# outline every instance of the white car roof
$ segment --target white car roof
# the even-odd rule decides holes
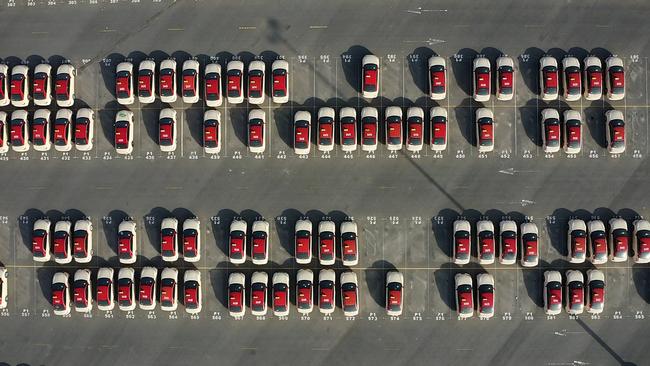
[[[229,62],[228,61],[227,68],[228,70],[235,69],[242,71],[243,71],[244,65],[242,61],[237,60],[233,60]]]
[[[265,71],[265,66],[264,62],[257,60],[250,62],[248,69],[250,70],[248,71],[254,70],[258,70]]]
[[[310,220],[306,219],[300,219],[302,220],[298,220],[295,225],[295,231],[302,230],[312,231],[312,224]]]
[[[517,230],[517,224],[514,222],[516,221],[508,220],[504,220],[500,222],[500,232],[509,231],[514,231],[516,234]]]
[[[177,113],[174,109],[170,108],[165,108],[161,110],[159,115],[159,119],[166,118],[171,118],[175,120],[176,118]]]
[[[357,232],[357,226],[356,222],[349,221],[345,221],[341,223],[340,229],[341,233],[343,233],[352,232],[356,234]]]
[[[567,284],[570,282],[577,281],[584,282],[584,277],[582,273],[578,270],[567,270],[566,275],[567,280]]]
[[[627,222],[624,219],[620,218],[611,218],[609,222],[610,230],[620,229],[624,229],[627,230],[628,228]]]
[[[309,112],[305,111],[297,111],[294,116],[294,121],[302,120],[311,121],[311,115]]]
[[[361,116],[362,118],[368,116],[378,118],[378,112],[377,108],[373,107],[363,107],[361,111]]]
[[[560,119],[559,112],[554,108],[544,108],[541,113],[543,121],[544,120],[549,118],[553,118]]]
[[[133,64],[130,62],[122,62],[118,64],[116,68],[116,72],[125,71],[127,71],[132,72],[133,68]]]
[[[279,59],[281,60],[275,60],[272,65],[272,70],[281,69],[287,70],[288,72],[289,63],[285,60]]]
[[[347,271],[340,274],[340,283],[342,284],[349,283],[353,283],[356,285],[358,285],[357,277],[356,273],[355,273],[351,271]]]
[[[118,273],[118,279],[126,278],[133,279],[134,277],[134,269],[129,267],[121,267]]]
[[[38,219],[40,220],[36,220],[34,224],[34,229],[37,230],[35,229],[49,230],[51,223],[48,219]]]
[[[471,230],[471,226],[468,220],[456,220],[453,225],[454,231],[455,232],[461,230],[467,231],[470,232]]]
[[[569,227],[569,231],[578,230],[586,230],[586,225],[584,221],[580,219],[573,219],[568,222]]]
[[[192,229],[199,230],[200,228],[200,222],[198,218],[192,217],[194,218],[189,218],[183,221],[183,230],[188,229]]]
[[[472,276],[466,273],[458,273],[454,276],[455,282],[455,286],[457,287],[460,285],[473,285]]]
[[[81,117],[90,119],[94,117],[94,112],[92,109],[88,108],[82,108],[77,111],[76,118],[81,118]]]
[[[522,235],[524,234],[531,233],[538,234],[538,229],[536,224],[530,222],[526,222],[521,224],[521,231]]]
[[[144,60],[140,62],[139,66],[139,70],[155,70],[155,62],[151,60]]]
[[[64,109],[60,109],[57,111],[55,119],[64,118],[69,120],[73,120],[72,119],[73,112],[69,109],[65,108]]]
[[[320,107],[318,111],[318,118],[325,117],[329,117],[333,119],[335,118],[335,112],[333,108],[329,107]]]
[[[157,278],[158,271],[156,267],[146,266],[148,267],[143,267],[140,275],[140,279],[145,278],[153,278],[155,282]]]
[[[409,107],[407,110],[407,118],[410,117],[416,116],[419,117],[424,118],[424,112],[422,108],[418,107]]]
[[[85,280],[89,282],[90,282],[91,275],[91,271],[88,269],[77,269],[79,270],[75,271],[74,277],[74,281],[81,280]]]
[[[190,69],[196,70],[198,73],[199,67],[199,62],[195,60],[190,59],[184,61],[182,66],[183,70]]]
[[[204,73],[206,74],[211,73],[221,73],[221,65],[217,63],[211,63],[206,65]]]
[[[379,59],[377,56],[370,54],[369,55],[365,55],[362,59],[362,63],[363,65],[368,64],[374,64],[379,65]]]
[[[171,68],[169,69],[173,69],[175,72],[176,66],[176,61],[171,59],[166,59],[161,62],[160,67],[161,70]]]
[[[206,110],[204,114],[204,120],[214,119],[220,122],[221,120],[221,115],[220,111],[216,110]]]
[[[201,273],[199,270],[191,269],[190,270],[186,270],[184,274],[184,282],[189,281],[196,281],[200,282],[201,278]]]
[[[481,273],[477,275],[477,287],[482,285],[484,284],[488,284],[494,286],[495,283],[494,278],[491,274],[487,273]]]
[[[284,272],[277,272],[273,274],[272,279],[273,284],[280,283],[286,284],[288,287],[290,280],[290,278],[288,273]]]
[[[268,274],[265,272],[258,271],[253,273],[251,277],[251,284],[256,283],[263,283],[268,286]]]
[[[261,109],[251,109],[249,113],[249,120],[252,119],[260,119],[265,120],[265,111],[264,111]]]
[[[386,277],[386,282],[389,283],[397,282],[403,285],[403,274],[397,271],[388,271]]]
[[[441,65],[444,67],[446,67],[446,61],[443,57],[437,56],[431,56],[428,60],[428,67],[439,65]]]
[[[247,230],[247,222],[243,220],[240,220],[237,219],[233,220],[230,226],[230,231],[242,231],[246,232]]]
[[[344,107],[340,109],[339,114],[339,118],[350,117],[352,117],[356,119],[356,111],[354,108],[350,107]]]
[[[319,221],[318,229],[319,233],[322,232],[335,232],[335,226],[334,222],[330,221],[321,221],[320,223]]]
[[[394,106],[388,106],[385,111],[385,117],[387,118],[393,116],[399,116],[401,119],[403,115],[402,109],[400,107]]]
[[[171,278],[177,281],[178,275],[178,269],[169,267],[167,267],[163,269],[161,275],[161,279]]]
[[[478,119],[488,117],[493,119],[493,113],[491,109],[482,107],[484,108],[478,108],[476,111],[476,119]]]
[[[50,110],[46,109],[37,109],[34,113],[34,119],[41,118],[49,119],[51,114]]]
[[[245,285],[245,278],[244,274],[236,272],[237,273],[232,273],[229,275],[229,279],[228,281],[229,285],[234,284],[238,284]]]
[[[125,220],[121,222],[118,227],[118,231],[135,231],[136,225],[136,224],[134,221],[130,220]]]
[[[55,231],[64,231],[69,232],[71,227],[71,222],[69,221],[57,221],[55,225]]]
[[[300,269],[299,271],[298,269],[296,281],[300,281],[305,280],[313,281],[313,272],[309,269]]]
[[[483,57],[478,57],[473,60],[473,68],[484,67],[490,68],[490,62],[487,58]]]
[[[479,232],[486,231],[490,231],[494,232],[494,224],[489,220],[482,220],[477,222],[477,233]]]
[[[323,269],[319,271],[319,282],[327,280],[331,281],[336,282],[336,275],[334,271],[330,269]]]

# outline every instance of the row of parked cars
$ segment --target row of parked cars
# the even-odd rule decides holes
[[[205,66],[202,75],[199,69],[199,62],[195,60],[185,60],[182,65],[180,78],[181,82],[180,94],[184,103],[192,104],[198,102],[200,97],[200,79],[203,78],[203,97],[208,107],[217,107],[223,104],[224,93],[230,105],[244,102],[245,93],[249,103],[258,105],[264,103],[266,90],[266,66],[264,62],[258,60],[250,62],[245,74],[244,62],[237,60],[229,61],[226,67],[226,89],[225,94],[222,87],[223,82],[221,65],[217,63],[211,63]],[[115,93],[119,104],[126,105],[134,104],[136,94],[140,104],[154,103],[157,94],[163,103],[174,103],[178,99],[177,72],[177,62],[173,59],[162,60],[158,68],[153,60],[145,60],[139,63],[136,75],[133,63],[127,61],[119,63],[116,68],[115,83]],[[271,67],[272,82],[269,91],[272,97],[273,102],[280,104],[288,102],[289,96],[289,63],[284,60],[275,60]],[[245,85],[245,76],[247,80]]]
[[[598,219],[591,220],[587,223],[580,219],[573,219],[568,222],[569,229],[567,235],[567,246],[569,261],[573,263],[582,263],[588,260],[595,265],[604,264],[609,260],[613,262],[624,262],[628,260],[630,248],[630,238],[633,243],[633,259],[635,263],[650,263],[650,222],[642,219],[633,221],[633,232],[630,233],[627,222],[621,218],[613,218],[608,221],[609,230],[607,230],[604,222]]]
[[[27,107],[30,102],[30,96],[35,106],[50,106],[54,99],[58,107],[69,107],[73,106],[75,98],[75,85],[76,69],[71,64],[63,64],[58,67],[52,78],[52,66],[47,63],[42,63],[35,66],[33,70],[32,83],[30,83],[30,68],[26,65],[15,65],[9,73],[9,66],[5,64],[0,64],[0,106],[6,106],[10,104],[15,107]]]
[[[567,154],[579,154],[583,145],[583,125],[581,113],[575,110],[567,110],[563,112],[563,117],[561,122],[559,111],[553,108],[546,108],[541,111],[542,140],[543,144],[544,152],[549,153],[559,152],[562,147]],[[623,112],[617,110],[610,110],[605,113],[606,144],[609,152],[613,154],[620,154],[624,152],[626,148],[625,125]]]
[[[59,109],[53,117],[50,109],[37,109],[34,113],[30,122],[27,110],[22,109],[14,110],[11,114],[9,121],[5,112],[0,111],[0,153],[8,152],[10,144],[13,151],[20,152],[28,152],[32,144],[35,151],[45,152],[50,150],[53,145],[56,151],[65,152],[70,151],[74,145],[78,151],[88,151],[93,148],[94,136],[94,111],[89,108],[80,108],[74,117],[71,109]]]
[[[178,269],[169,267],[163,269],[158,281],[158,269],[154,267],[144,267],[140,275],[138,289],[136,290],[135,272],[134,268],[121,268],[118,273],[117,282],[115,282],[114,269],[109,267],[102,267],[98,271],[95,287],[95,299],[99,310],[106,311],[113,310],[116,302],[121,311],[133,311],[138,304],[141,310],[154,310],[159,300],[161,310],[167,311],[176,311],[178,306],[178,297],[179,287],[182,288],[182,301],[186,311],[191,314],[200,313],[202,306],[201,279],[201,272],[197,270],[185,270],[182,283],[178,282]],[[84,313],[91,312],[93,307],[93,285],[90,269],[78,269],[75,273],[71,284],[69,272],[56,272],[52,278],[51,291],[51,304],[56,315],[66,315],[71,313],[71,303],[77,312]]]
[[[563,281],[562,274],[558,271],[550,270],[544,272],[544,286],[543,297],[545,312],[548,315],[557,315],[561,313],[563,302],[567,313],[571,315],[577,315],[582,314],[585,310],[589,313],[594,314],[602,313],[605,305],[605,276],[603,272],[597,269],[591,269],[587,271],[587,282],[585,287],[585,278],[582,272],[578,270],[567,270],[565,274],[566,279],[564,289],[562,285]]]

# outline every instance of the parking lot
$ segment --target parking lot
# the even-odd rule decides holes
[[[9,269],[9,305],[1,313],[0,364],[213,364],[217,358],[228,364],[359,363],[429,364],[432,358],[444,364],[555,365],[644,364],[650,294],[650,267],[632,262],[599,264],[607,280],[606,306],[603,315],[547,318],[542,307],[543,270],[590,269],[589,264],[571,265],[566,260],[566,231],[568,218],[623,217],[629,224],[638,217],[647,217],[648,87],[647,3],[612,4],[599,2],[556,4],[494,2],[482,9],[472,2],[445,1],[433,4],[379,2],[370,9],[361,4],[343,2],[289,4],[291,11],[258,0],[250,3],[98,0],[56,1],[7,0],[0,2],[0,58],[11,65],[28,62],[31,67],[45,59],[55,66],[68,59],[78,69],[76,109],[87,105],[97,112],[95,148],[90,152],[8,154],[0,158],[5,188],[0,193],[0,263]],[[160,219],[171,214],[181,220],[195,214],[202,222],[202,260],[193,266],[180,260],[172,265],[182,270],[195,267],[203,274],[203,311],[191,317],[180,303],[175,314],[160,310],[105,313],[94,308],[90,315],[54,316],[49,300],[51,275],[62,267],[72,274],[78,265],[35,264],[30,254],[30,226],[36,218],[90,217],[94,224],[95,258],[85,268],[120,267],[116,257],[116,227],[126,215],[137,220],[139,247],[136,275],[145,264],[163,268],[158,245]],[[112,125],[119,106],[113,96],[115,64],[129,58],[136,64],[148,56],[156,60],[197,58],[203,66],[211,60],[224,64],[234,57],[244,60],[286,58],[290,65],[290,103],[280,106],[267,100],[262,108],[267,114],[267,144],[264,156],[247,153],[244,122],[251,105],[222,105],[224,145],[218,158],[205,155],[200,144],[203,103],[171,105],[179,112],[179,142],[175,154],[162,154],[157,143],[157,119],[162,103],[128,106],[135,114],[135,150],[130,158],[118,157],[112,144]],[[270,264],[260,267],[269,273],[287,271],[293,283],[298,268],[293,259],[293,224],[302,215],[316,222],[328,216],[338,223],[350,216],[359,224],[360,263],[351,269],[359,276],[360,315],[346,320],[340,308],[326,318],[315,308],[309,317],[300,317],[293,305],[288,318],[246,316],[238,321],[227,315],[226,280],[233,270],[250,275],[258,266],[229,264],[225,250],[226,231],[234,216],[250,221],[261,215],[271,222]],[[443,154],[433,154],[426,145],[421,154],[389,153],[381,138],[376,154],[344,154],[338,145],[327,156],[313,150],[307,159],[298,159],[291,147],[290,118],[297,109],[315,113],[320,106],[379,107],[381,116],[387,105],[428,108],[439,105],[426,96],[426,61],[434,52],[447,59],[449,96],[440,103],[449,113],[449,145]],[[481,267],[475,258],[463,267],[450,264],[452,221],[461,216],[473,223],[486,216],[496,224],[504,217],[535,222],[540,230],[540,266],[531,269],[497,264]],[[625,100],[546,104],[537,99],[538,59],[547,53],[557,58],[618,55],[626,64],[626,95]],[[503,53],[515,59],[515,98],[508,102],[491,101],[485,105],[496,113],[495,151],[484,156],[476,151],[473,118],[480,105],[471,99],[471,60],[480,53],[493,60]],[[485,271],[495,276],[496,314],[491,320],[456,320],[452,275],[463,271],[474,275]],[[584,121],[582,152],[576,156],[542,153],[539,112],[546,107],[580,110]],[[611,156],[605,147],[604,112],[613,108],[625,112],[628,149],[620,156]],[[381,58],[380,97],[369,103],[359,96],[360,58],[369,51]],[[384,274],[392,268],[404,273],[404,314],[397,319],[388,317],[384,309]],[[309,267],[316,273],[321,268],[315,259]],[[338,275],[343,269],[339,260],[334,267]]]

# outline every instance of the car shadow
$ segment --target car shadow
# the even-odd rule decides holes
[[[224,253],[226,257],[229,257],[229,252],[228,248],[229,242],[229,234],[230,226],[232,222],[240,214],[230,209],[221,209],[217,214],[218,220],[212,220],[211,223],[212,232],[214,236],[215,242],[218,248]]]
[[[568,228],[568,221],[570,217],[574,215],[572,212],[565,208],[559,208],[554,210],[552,216],[548,216],[546,219],[546,229],[549,241],[552,247],[555,248],[558,253],[566,257],[568,254],[566,241],[566,237]]]
[[[454,297],[454,276],[460,268],[459,266],[453,263],[445,263],[438,269],[434,271],[434,278],[438,294],[440,298],[449,309],[455,309],[456,307]]]
[[[38,219],[47,218],[46,214],[38,209],[30,208],[18,217],[18,226],[20,234],[21,241],[28,251],[30,253],[32,253],[32,236],[33,228],[34,224]],[[54,223],[52,223],[52,230],[54,226]]]
[[[113,98],[116,98],[115,89],[115,80],[116,68],[119,63],[124,62],[127,58],[122,54],[116,53],[112,53],[107,56],[105,56],[100,64],[101,77],[104,83],[104,87],[109,91]],[[134,74],[137,69],[137,65],[134,65]]]
[[[484,106],[481,103],[473,102],[472,98],[465,98],[460,105],[453,108],[458,125],[458,127],[464,139],[472,146],[476,146],[475,119],[475,110]]]
[[[414,57],[417,62],[408,62],[409,71],[414,82],[417,87],[422,93],[427,94],[429,91],[429,83],[428,60],[433,56],[437,56],[439,55],[428,47],[419,47],[413,50],[409,56]]]
[[[468,48],[461,48],[449,61],[456,83],[467,96],[472,96],[473,90],[472,92],[473,85],[472,81],[473,69],[472,71],[473,60],[477,57],[478,53],[476,50]]]
[[[304,216],[301,212],[295,209],[285,209],[281,214],[275,225],[278,237],[281,245],[291,256],[284,264],[292,265],[295,264],[295,238],[294,240],[295,226],[297,221]],[[312,228],[312,233],[314,233],[316,229]]]
[[[591,138],[597,143],[600,148],[607,148],[606,135],[606,125],[605,112],[612,109],[610,104],[601,100],[593,101],[588,107],[584,108],[583,117],[584,122],[589,131]]]
[[[396,271],[396,267],[390,262],[384,260],[374,261],[371,267],[364,270],[367,290],[376,304],[385,308],[386,304],[386,274],[391,271]]]
[[[360,83],[361,75],[361,64],[363,57],[372,53],[366,47],[358,45],[352,46],[346,51],[340,55],[341,65],[346,80],[353,89],[358,92],[361,92],[361,87]],[[381,64],[380,66],[380,73],[381,71]]]
[[[543,144],[541,133],[540,111],[541,111],[538,99],[534,98],[527,101],[523,107],[518,108],[520,114],[521,122],[528,137],[536,146],[542,146]]]
[[[539,94],[539,60],[546,53],[542,49],[535,47],[528,47],[518,58],[518,68],[525,85],[532,94]]]
[[[167,209],[162,207],[155,207],[148,212],[143,218],[144,226],[150,245],[154,248],[157,254],[160,255],[161,253],[160,242],[161,244],[161,224],[164,218],[172,217],[171,212]]]

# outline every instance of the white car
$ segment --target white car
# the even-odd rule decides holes
[[[250,62],[248,69],[248,99],[250,104],[259,105],[264,103],[265,95],[265,66],[264,62],[257,60]]]
[[[251,255],[252,263],[256,265],[263,265],[267,264],[269,255],[269,247],[270,243],[269,230],[270,224],[264,220],[257,220],[253,222],[251,232]]]
[[[289,63],[285,60],[275,60],[272,65],[272,98],[274,103],[280,104],[287,103],[289,99]]]
[[[134,220],[126,219],[119,224],[117,236],[118,238],[118,252],[119,262],[122,264],[132,264],[136,262],[137,256],[137,245],[136,224]]]
[[[182,69],[182,99],[184,103],[192,104],[198,102],[199,98],[199,62],[195,60],[187,60],[183,62]]]
[[[156,97],[155,93],[155,89],[156,73],[155,74],[156,65],[154,61],[150,60],[144,60],[140,62],[138,69],[138,99],[141,104],[149,104],[154,102]]]
[[[53,307],[53,311],[55,315],[67,315],[71,313],[70,302],[70,297],[69,274],[65,272],[56,272],[53,277],[51,287],[51,303]]]
[[[561,129],[560,116],[557,110],[553,108],[544,108],[541,113],[541,123],[543,147],[545,153],[554,153],[559,152],[561,145]]]
[[[244,65],[242,61],[234,60],[227,63],[227,97],[228,103],[233,104],[239,104],[243,102],[244,98],[243,88],[244,72]]]
[[[546,315],[556,315],[561,314],[563,297],[562,277],[559,271],[544,271],[544,287],[543,296],[545,311]]]
[[[44,218],[35,221],[34,224],[32,234],[32,246],[33,260],[37,262],[46,262],[50,260],[51,236],[50,230],[51,228],[51,223],[49,219]]]
[[[74,140],[75,146],[78,151],[88,151],[92,150],[94,141],[94,111],[89,108],[82,108],[77,111],[74,128]]]
[[[549,56],[545,56],[540,59],[539,82],[540,80],[540,93],[543,101],[548,101],[556,100],[559,94],[558,75],[558,64],[556,58]]]
[[[608,259],[608,249],[606,229],[604,223],[600,220],[590,220],[588,224],[589,258],[589,259],[595,265],[607,263]]]
[[[587,270],[587,300],[586,309],[588,313],[595,314],[603,313],[605,302],[605,276],[602,271],[595,269]]]
[[[518,248],[518,231],[516,222],[509,220],[502,220],[499,225],[500,239],[500,252],[499,263],[507,265],[511,265],[516,263]]]
[[[339,114],[339,125],[340,129],[339,133],[340,137],[341,150],[345,152],[349,152],[356,151],[357,147],[357,124],[356,109],[349,107],[345,107],[340,109]]]
[[[242,264],[246,262],[247,242],[247,221],[236,219],[231,222],[229,233],[229,259],[232,264]]]
[[[365,55],[362,59],[362,72],[361,89],[363,98],[366,98],[370,99],[378,97],[379,85],[379,58],[374,55]]]
[[[217,107],[221,106],[223,101],[221,69],[221,65],[217,63],[211,63],[206,65],[204,71],[204,98],[205,102],[208,107]]]
[[[608,150],[611,154],[622,154],[625,150],[626,146],[625,129],[624,114],[618,110],[610,110],[605,113],[606,121],[606,135]]]
[[[32,85],[33,101],[36,106],[49,106],[52,100],[51,95],[51,71],[52,67],[48,64],[43,63],[37,65],[34,70],[34,73],[32,79]]]
[[[328,266],[334,265],[336,258],[336,252],[335,247],[336,237],[335,233],[336,229],[333,221],[320,221],[318,227],[318,250],[319,262],[321,265]]]
[[[0,309],[4,309],[7,307],[8,297],[8,290],[7,273],[7,269],[4,267],[0,267]]]
[[[335,112],[333,108],[329,107],[321,107],[318,111],[317,118],[318,130],[317,147],[318,151],[329,152],[334,149],[335,133]]]
[[[494,224],[489,220],[482,220],[477,222],[477,253],[479,261],[481,265],[494,263],[496,252],[496,244]]]
[[[496,64],[497,77],[496,90],[496,95],[498,100],[503,101],[508,101],[513,98],[515,91],[515,84],[514,62],[512,58],[505,56],[497,57]]]
[[[388,316],[398,317],[402,314],[403,308],[403,299],[404,301],[403,291],[404,281],[403,274],[397,271],[389,271],[386,275],[386,295],[385,304]]]
[[[622,100],[625,96],[625,74],[623,60],[617,57],[611,56],[606,59],[606,78],[607,96],[609,100]]]
[[[168,267],[164,268],[161,274],[160,285],[160,300],[161,310],[166,311],[176,311],[177,307],[178,287],[178,269]]]
[[[610,231],[609,234],[609,246],[610,260],[613,262],[624,262],[628,260],[629,242],[629,232],[627,222],[621,218],[612,218],[609,222]]]
[[[72,225],[70,221],[63,220],[65,221],[58,221],[55,225],[54,232],[52,236],[52,249],[55,262],[61,264],[67,264],[72,261],[71,236],[71,229]]]
[[[331,314],[334,312],[336,305],[336,275],[334,270],[328,269],[323,269],[319,271],[319,309],[320,313],[325,314]]]
[[[72,251],[74,259],[77,263],[88,263],[92,260],[93,252],[93,227],[92,223],[88,218],[75,221],[74,228],[72,235],[73,247]]]
[[[578,270],[566,270],[566,284],[565,288],[566,304],[566,310],[569,315],[578,315],[583,313],[584,307],[584,275]]]
[[[467,264],[470,262],[471,252],[471,226],[468,220],[455,220],[453,226],[453,263],[460,265]]]
[[[494,118],[492,110],[488,108],[478,108],[476,111],[476,127],[477,145],[479,153],[491,152],[494,150],[495,138]]]
[[[79,269],[75,272],[73,286],[73,298],[76,312],[87,313],[91,312],[93,305],[92,290],[91,273],[90,269]]]
[[[117,284],[118,290],[118,308],[122,311],[132,311],[136,308],[135,291],[135,273],[134,268],[124,267],[119,269],[118,276]]]
[[[162,220],[161,225],[161,229],[160,233],[161,239],[161,253],[163,261],[172,262],[177,261],[179,256],[178,243],[178,220],[173,217],[167,217]]]
[[[309,264],[312,259],[312,222],[308,219],[301,219],[296,222],[295,227],[295,257],[296,263],[301,264]]]
[[[275,272],[272,277],[272,297],[273,301],[272,306],[274,315],[280,317],[289,315],[290,303],[290,281],[289,274],[285,272]]]
[[[479,318],[484,319],[488,319],[493,317],[495,313],[495,288],[494,290],[495,283],[494,278],[491,274],[485,273],[481,273],[477,275],[477,307]]]
[[[50,129],[51,131],[50,120],[51,112],[47,109],[39,109],[34,112],[34,116],[32,121],[31,130],[31,134],[34,150],[42,152],[48,151],[51,147]]]
[[[297,311],[301,314],[310,314],[313,310],[313,285],[314,276],[312,271],[308,269],[299,269],[297,273],[296,282],[296,305]]]
[[[9,67],[5,64],[0,64],[0,107],[9,105],[10,101],[10,95],[9,84],[8,79],[9,81]]]
[[[531,222],[521,223],[520,230],[521,228],[521,247],[522,251],[521,256],[521,265],[524,267],[534,267],[538,265],[539,259],[539,242],[537,225]]]
[[[193,217],[185,220],[182,227],[183,249],[183,260],[191,263],[200,261],[201,255],[201,236],[200,223],[199,218]]]
[[[251,314],[257,316],[262,316],[266,315],[267,311],[268,285],[268,274],[265,272],[253,272],[251,279],[251,298],[250,300]]]
[[[571,219],[568,223],[569,228],[567,235],[567,250],[570,263],[582,263],[585,261],[587,249],[587,228],[585,222],[580,219]]]
[[[603,85],[603,75],[602,64],[599,58],[593,56],[589,56],[584,59],[584,69],[583,73],[584,77],[584,95],[585,99],[591,101],[600,99],[602,97]]]
[[[58,107],[72,107],[76,96],[75,87],[76,69],[71,64],[63,64],[58,67],[56,74],[54,92]]]
[[[54,122],[53,133],[53,137],[54,147],[56,151],[65,152],[70,151],[72,148],[73,112],[69,109],[59,109],[56,114]]]
[[[159,145],[162,152],[172,152],[176,150],[177,142],[177,123],[176,119],[177,113],[174,109],[170,108],[165,108],[160,111],[159,118]]]
[[[634,228],[633,238],[634,246],[634,261],[637,263],[650,263],[650,224],[647,220],[639,219],[640,220],[635,220],[633,224]]]
[[[491,68],[490,61],[484,57],[478,57],[473,60],[473,97],[476,102],[486,102],[490,100],[491,90]]]
[[[116,70],[116,92],[117,102],[122,105],[129,105],[134,103],[135,99],[133,88],[133,64],[130,62],[122,62],[117,65]]]
[[[359,315],[359,291],[357,277],[356,273],[351,271],[347,271],[340,274],[341,301],[341,306],[345,317],[353,317]]]
[[[157,284],[158,269],[155,267],[147,266],[142,268],[139,281],[139,294],[138,296],[140,309],[145,310],[154,310],[156,306]]]
[[[133,112],[126,110],[121,110],[116,114],[114,126],[114,142],[117,154],[128,155],[133,152],[134,138],[134,133],[133,129],[134,125],[133,120]]]
[[[266,114],[264,110],[260,109],[251,109],[248,116],[247,141],[249,152],[259,154],[264,153],[265,149],[266,131]]]
[[[429,79],[429,95],[430,99],[435,100],[442,100],[446,98],[446,81],[447,77],[446,62],[444,58],[439,56],[433,56],[428,59]]]
[[[361,124],[360,128],[361,132],[360,142],[362,151],[371,152],[376,151],[378,144],[379,125],[378,127],[379,116],[377,108],[373,107],[364,107],[361,111],[361,118],[360,122]]]
[[[385,128],[385,140],[387,147],[388,151],[396,151],[402,149],[403,143],[402,108],[395,106],[388,106],[385,111],[385,119],[386,123]]]
[[[4,154],[8,152],[9,148],[10,136],[8,136],[8,132],[7,113],[0,111],[0,154]]]
[[[172,103],[176,102],[177,98],[176,61],[171,59],[166,59],[161,62],[159,72],[159,91],[161,102],[166,103]]]
[[[567,56],[562,61],[563,77],[564,97],[566,101],[578,101],[582,97],[581,69],[579,60],[575,57]]]
[[[454,276],[455,284],[455,297],[457,314],[459,318],[463,319],[473,317],[474,313],[474,301],[473,280],[470,274],[464,273],[458,273]]]
[[[412,152],[418,152],[422,150],[424,143],[424,112],[422,108],[418,107],[408,107],[406,115],[406,150]]]
[[[14,110],[11,115],[10,128],[10,135],[11,147],[13,151],[18,152],[25,152],[29,150],[30,146],[28,119],[28,114],[26,110]]]
[[[197,314],[201,312],[202,306],[201,277],[201,271],[192,269],[185,271],[184,276],[183,288],[184,292],[184,304],[186,312],[190,314]]]
[[[448,136],[448,130],[447,119],[448,115],[446,109],[442,107],[433,107],[430,111],[430,123],[431,121],[430,130],[430,144],[431,150],[436,151],[442,151],[446,150],[447,146]]]
[[[221,131],[221,115],[220,111],[214,110],[207,110],[204,112],[203,125],[203,142],[204,152],[208,154],[218,154],[221,149],[222,134]]]
[[[10,94],[11,102],[12,106],[17,107],[27,107],[29,103],[29,70],[28,66],[24,65],[17,65],[12,68],[11,73]]]
[[[359,241],[356,221],[345,221],[340,224],[341,248],[341,258],[344,266],[354,266],[358,264],[359,256]]]
[[[246,308],[245,303],[245,278],[244,274],[240,273],[230,273],[228,280],[228,308],[230,316],[238,318],[244,316]]]
[[[114,272],[113,268],[107,267],[103,267],[98,270],[97,276],[96,287],[96,294],[97,306],[99,310],[104,311],[108,311],[113,310],[114,306],[114,285],[113,281],[114,277]]]
[[[311,140],[311,116],[310,112],[306,111],[297,111],[294,116],[293,131],[293,145],[295,154],[300,155],[305,155],[309,154],[310,150]]]
[[[565,141],[564,146],[565,154],[576,154],[580,153],[582,145],[582,120],[580,112],[573,110],[566,110],[563,114],[565,135],[564,138]]]

